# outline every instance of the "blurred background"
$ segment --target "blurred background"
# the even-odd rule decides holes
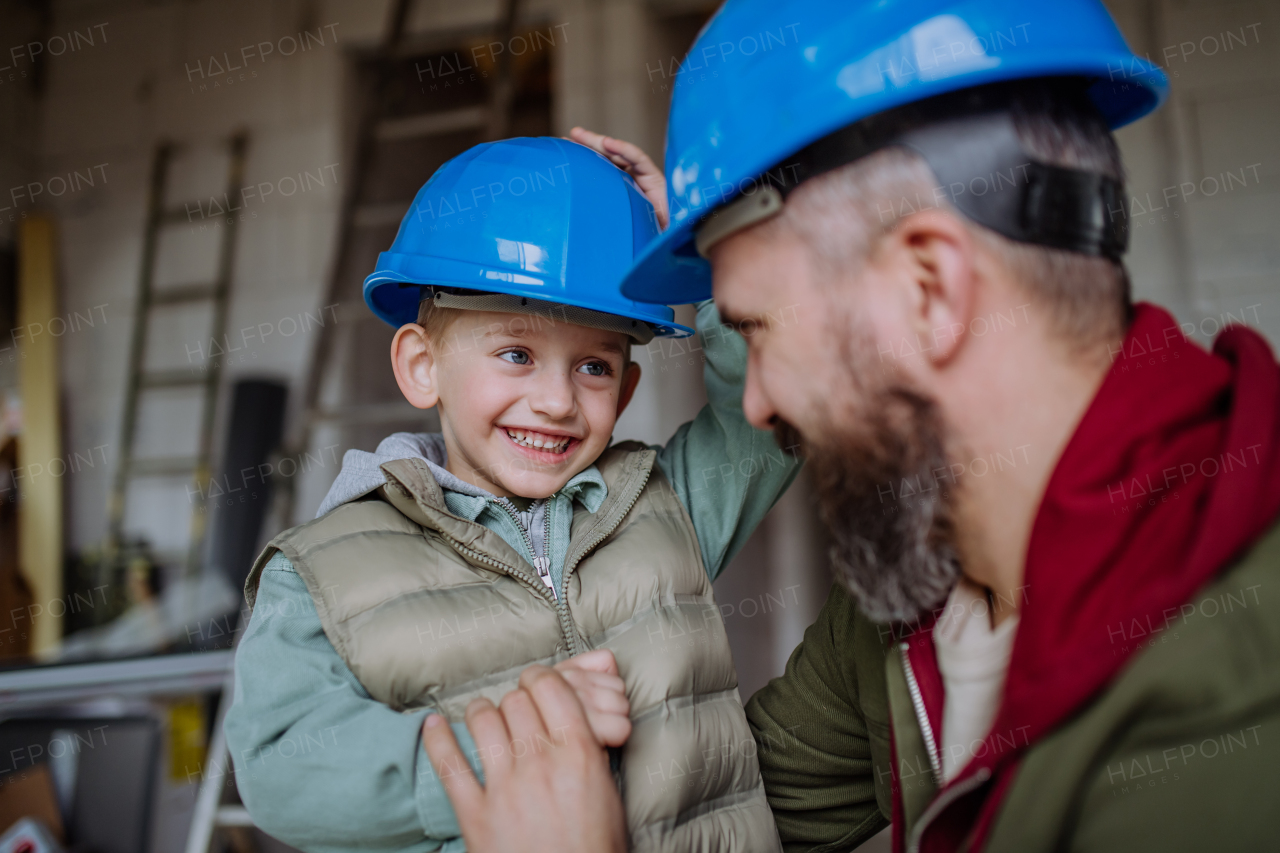
[[[575,124],[636,142],[660,162],[671,90],[721,72],[717,58],[684,55],[716,4],[691,0],[0,0],[0,835],[21,818],[36,818],[49,834],[39,842],[84,851],[281,850],[237,808],[216,721],[244,608],[240,589],[256,553],[274,533],[313,517],[348,448],[371,450],[390,432],[434,430],[435,418],[403,403],[388,367],[391,331],[365,309],[358,290],[421,184],[446,160],[480,141],[518,135],[563,135]],[[1129,170],[1130,267],[1137,296],[1171,307],[1193,339],[1206,344],[1226,323],[1247,323],[1280,340],[1280,6],[1264,1],[1114,0],[1109,6],[1135,50],[1167,69],[1174,93],[1162,111],[1119,134]],[[782,669],[831,584],[809,488],[802,476],[716,584],[745,699]],[[704,402],[698,343],[659,341],[633,352],[645,376],[615,435],[661,443]],[[1034,43],[1035,31],[1015,28],[999,38]],[[760,34],[782,45],[803,33]],[[715,471],[708,482],[746,474]]]

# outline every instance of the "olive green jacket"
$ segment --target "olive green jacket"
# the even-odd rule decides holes
[[[1115,681],[1062,725],[1027,749],[983,848],[987,853],[1031,853],[1035,851],[1250,851],[1274,849],[1280,839],[1280,525],[1193,599],[1194,611],[1161,632],[1141,639]],[[747,707],[768,797],[786,852],[851,850],[888,825],[892,810],[890,732],[895,731],[904,824],[901,834],[909,851],[928,821],[937,786],[906,684],[901,657],[886,628],[867,621],[842,586],[835,585],[820,616],[791,657],[784,673],[752,697]]]

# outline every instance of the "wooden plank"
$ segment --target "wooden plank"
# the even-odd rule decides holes
[[[54,604],[61,598],[63,558],[62,480],[58,472],[61,460],[58,339],[49,332],[50,321],[58,315],[54,224],[50,216],[39,214],[27,217],[19,227],[18,327],[42,332],[32,332],[23,340],[19,379],[22,408],[22,431],[18,447],[22,497],[19,513],[19,561],[33,592],[34,629],[32,651],[38,658],[56,650],[61,636],[61,617],[54,614]]]

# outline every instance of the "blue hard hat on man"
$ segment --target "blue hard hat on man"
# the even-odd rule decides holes
[[[1094,105],[1113,129],[1155,110],[1167,95],[1168,81],[1159,67],[1133,54],[1099,0],[1070,0],[1030,5],[1012,0],[894,3],[829,0],[728,0],[703,30],[674,81],[665,162],[672,224],[644,253],[623,281],[622,292],[629,297],[673,304],[705,299],[711,295],[710,268],[700,251],[716,239],[776,213],[795,184],[889,144],[905,144],[921,153],[935,172],[978,175],[985,166],[1009,168],[1018,143],[997,114],[984,124],[959,115],[944,134],[919,133],[913,138],[862,132],[863,120],[958,90],[1033,78],[1068,77],[1080,79]],[[969,217],[1010,237],[1116,257],[1124,248],[1123,203],[1109,204],[1119,185],[1113,181],[1090,181],[1088,172],[1047,169],[1019,175],[1019,192],[993,198],[968,192],[947,195]],[[1060,211],[1074,206],[1075,223],[1018,221],[1028,194]],[[938,173],[940,186],[962,184]]]
[[[653,209],[630,177],[596,152],[575,142],[554,138],[514,138],[476,146],[444,164],[417,193],[388,252],[380,253],[375,271],[364,280],[364,301],[377,316],[395,327],[418,321],[419,299],[432,296],[441,304],[499,311],[549,312],[548,316],[584,325],[610,324],[642,343],[655,336],[685,336],[693,331],[675,323],[671,307],[623,298],[617,285],[637,255],[659,232]],[[608,317],[628,321],[619,325]]]

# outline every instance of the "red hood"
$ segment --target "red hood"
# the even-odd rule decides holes
[[[1231,326],[1216,339],[1212,354],[1185,340],[1175,319],[1161,308],[1142,303],[1111,369],[1051,475],[1029,541],[1024,581],[1026,591],[1001,706],[984,756],[972,760],[952,785],[986,768],[993,781],[961,799],[928,828],[921,850],[953,850],[974,830],[977,850],[1009,785],[1021,751],[1071,716],[1107,685],[1148,635],[1181,619],[1180,607],[1264,533],[1280,514],[1280,370],[1265,339],[1243,326]],[[926,671],[920,680],[942,684],[933,655],[919,653],[932,639],[920,632],[912,639],[912,665]]]

